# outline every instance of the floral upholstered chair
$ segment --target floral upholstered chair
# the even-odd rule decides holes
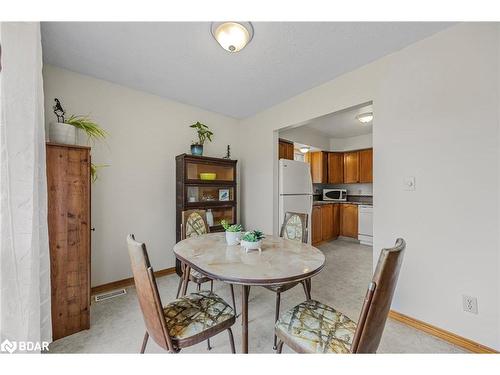
[[[150,264],[145,244],[137,242],[132,234],[127,237],[127,242],[137,295],[146,327],[146,331],[140,353],[144,353],[150,335],[158,345],[169,352],[177,353],[183,348],[197,344],[210,338],[225,330],[228,331],[232,352],[235,353],[234,341],[231,327],[235,322],[235,312],[224,300],[211,291],[198,291],[177,299],[165,306],[162,305],[153,270]]]
[[[182,212],[181,236],[181,240],[209,233],[210,231],[206,216],[206,210],[194,210],[187,210]],[[197,285],[197,290],[200,291],[202,283],[210,282],[210,291],[213,291],[213,280],[200,272],[190,268],[189,280]],[[236,313],[236,307],[233,284],[230,284],[230,288],[234,312]],[[179,297],[181,290],[183,279],[184,278],[180,277],[177,293],[177,298]],[[181,264],[182,273],[184,273],[185,266]],[[208,342],[208,349],[211,349],[209,339]]]
[[[391,304],[401,265],[406,244],[403,239],[398,239],[393,248],[382,249],[372,281],[369,285],[357,323],[341,312],[323,303],[313,300],[306,301],[290,309],[280,317],[275,326],[275,332],[279,339],[277,350],[280,354],[284,343],[298,353],[375,353],[379,345]]]
[[[303,213],[286,212],[280,233],[280,236],[289,240],[307,243],[308,237],[308,215]],[[302,280],[304,281],[277,285],[267,286],[265,288],[276,293],[275,322],[278,321],[280,308],[281,293],[294,287],[300,283],[303,285],[307,301],[311,298],[310,291],[311,285],[309,280]],[[273,343],[273,349],[277,350],[277,339],[276,334],[274,334]]]

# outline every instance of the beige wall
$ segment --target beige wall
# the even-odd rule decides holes
[[[88,114],[110,133],[105,144],[97,143],[92,149],[93,162],[97,164],[109,164],[110,166],[101,170],[99,180],[92,185],[92,225],[96,228],[92,240],[92,286],[130,277],[131,273],[125,239],[127,234],[135,233],[138,240],[147,242],[151,262],[156,270],[174,266],[172,248],[175,242],[175,156],[189,151],[190,142],[196,137],[189,125],[199,120],[210,126],[215,134],[214,142],[205,146],[205,155],[220,157],[224,155],[227,144],[232,144],[237,135],[237,123],[234,119],[130,89],[101,80],[95,79],[50,66],[44,66],[45,109],[46,123],[55,119],[51,108],[55,97],[59,98],[68,114]],[[237,159],[237,149],[234,148],[233,157]]]
[[[379,249],[392,245],[397,236],[405,237],[408,244],[395,299],[393,309],[494,348],[500,349],[499,181],[499,70],[499,30],[496,24],[460,24],[377,61],[306,92],[241,122],[240,130],[245,141],[239,145],[243,161],[242,209],[244,224],[248,227],[257,227],[269,232],[276,229],[276,166],[270,163],[276,159],[276,130],[365,102],[373,101],[375,117],[373,134],[374,160],[374,260],[378,259]],[[478,297],[479,315],[473,315],[462,311],[462,293]],[[413,192],[403,190],[404,176],[415,176],[417,189]]]

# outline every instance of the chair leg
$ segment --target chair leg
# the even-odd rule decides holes
[[[280,354],[282,353],[283,343],[284,345],[283,341],[279,340],[277,347],[277,353]]]
[[[209,350],[209,352],[212,348],[210,344],[210,339],[207,339],[207,350]]]
[[[201,289],[201,283],[197,283],[197,291],[200,291]]]
[[[210,280],[210,291],[213,292],[213,280]]]
[[[231,350],[232,354],[236,354],[236,352],[235,347],[233,334],[231,328],[228,328],[227,330],[229,335],[229,339],[231,347]]]
[[[178,287],[177,291],[176,298],[179,298],[183,282],[183,277],[181,276],[180,278]]]
[[[146,330],[144,337],[143,342],[140,353],[143,354],[145,351],[149,336],[149,334]]]
[[[278,291],[276,294],[276,300],[275,319],[275,323],[277,322],[279,318],[280,304],[280,294]],[[277,338],[276,333],[274,333],[273,344],[273,350],[276,350],[277,348]]]
[[[235,300],[234,289],[233,284],[230,284],[230,288],[232,300],[234,312],[235,316],[237,316],[236,304]]]
[[[304,289],[304,290],[306,297],[307,300],[312,300],[311,295],[309,287],[308,280],[303,280],[301,283]]]

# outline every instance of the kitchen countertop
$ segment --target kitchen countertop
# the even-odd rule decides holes
[[[345,201],[338,202],[334,201],[313,201],[313,205],[318,205],[333,204],[337,203],[338,204],[347,204],[362,205],[366,205],[371,206],[374,204],[370,203],[363,202]]]

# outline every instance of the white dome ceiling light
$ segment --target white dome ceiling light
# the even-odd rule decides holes
[[[252,24],[249,22],[214,22],[211,26],[211,33],[218,43],[226,50],[232,53],[241,51],[252,39],[254,33]]]
[[[362,123],[362,124],[366,124],[370,123],[373,119],[373,113],[371,112],[365,112],[367,113],[363,113],[356,116],[356,119]]]
[[[310,151],[310,146],[304,146],[306,145],[302,146],[299,148],[300,152],[305,154]]]

